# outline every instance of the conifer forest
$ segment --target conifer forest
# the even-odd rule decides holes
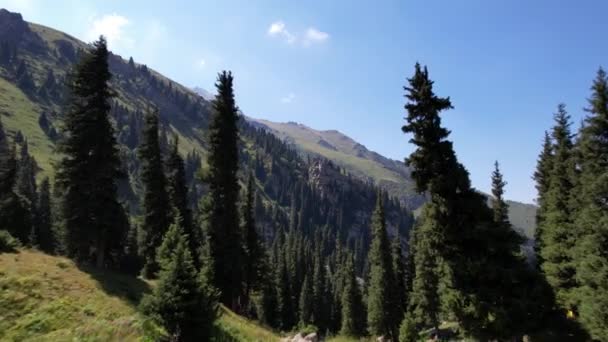
[[[317,131],[293,122],[282,124],[250,118],[239,104],[248,77],[237,70],[213,70],[216,88],[200,93],[173,80],[139,60],[113,53],[112,35],[99,35],[88,43],[53,28],[31,23],[9,8],[0,10],[0,341],[394,341],[608,341],[608,76],[602,67],[587,75],[588,87],[576,90],[585,109],[557,101],[543,111],[551,125],[533,127],[539,139],[529,148],[540,151],[528,176],[535,204],[510,201],[508,163],[498,151],[486,163],[488,191],[481,191],[463,161],[457,125],[459,97],[445,92],[443,68],[425,64],[425,53],[399,70],[402,88],[388,89],[379,73],[367,86],[382,87],[402,104],[381,127],[398,133],[402,140],[390,141],[405,157],[398,161],[381,156],[337,131]],[[305,37],[287,30],[282,22],[271,25],[268,39],[280,37],[302,51],[329,38],[323,32],[309,30]],[[295,98],[293,94],[282,102],[286,106]]]

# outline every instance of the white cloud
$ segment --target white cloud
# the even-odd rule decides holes
[[[281,103],[287,104],[292,103],[295,98],[295,94],[293,93],[289,93],[288,95],[282,98],[281,99]]]
[[[282,21],[279,21],[272,23],[268,31],[268,34],[271,35],[275,35],[279,34],[285,30],[285,25]]]
[[[207,63],[205,59],[201,58],[202,59],[197,60],[195,64],[195,65],[197,69],[201,69],[205,68],[205,67]]]
[[[322,43],[328,40],[331,36],[326,32],[322,31],[314,27],[309,27],[304,33],[300,34],[294,34],[287,30],[286,25],[283,21],[279,20],[280,21],[273,22],[267,30],[267,34],[272,37],[279,37],[285,40],[288,44],[293,44],[299,41],[303,47],[308,47],[316,43]]]
[[[303,43],[306,46],[308,46],[315,43],[322,43],[328,40],[330,36],[327,32],[324,32],[317,29],[313,27],[311,27],[307,29]]]
[[[101,35],[105,36],[108,42],[109,48],[115,48],[118,46],[132,48],[134,44],[134,40],[125,34],[125,27],[129,25],[130,21],[126,17],[116,14],[112,14],[108,15],[105,15],[101,17],[93,18],[91,25],[86,34],[86,39],[90,41],[95,40]]]
[[[284,38],[287,43],[292,44],[296,41],[296,37],[287,30],[284,23],[285,22],[279,21],[272,23],[268,30],[268,35],[273,36],[280,36]]]

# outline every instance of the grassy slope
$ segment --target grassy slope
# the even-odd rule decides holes
[[[30,153],[33,154],[41,169],[43,174],[47,174],[52,171],[51,163],[53,152],[53,146],[38,124],[38,120],[41,109],[34,103],[18,88],[4,78],[0,78],[0,117],[6,129],[12,132],[20,130],[27,139],[30,147]]]
[[[320,132],[301,125],[278,123],[262,120],[256,120],[269,127],[276,132],[280,134],[282,138],[288,137],[298,146],[306,151],[323,156],[340,164],[347,167],[352,171],[365,175],[372,178],[376,181],[385,180],[395,182],[403,182],[402,177],[397,173],[384,167],[380,164],[374,161],[356,156],[352,152],[352,146],[346,142],[341,143],[340,136],[345,137],[334,131]],[[335,150],[324,146],[317,142],[324,140],[336,148]]]
[[[26,95],[11,82],[4,77],[0,77],[0,116],[6,128],[13,133],[19,129],[28,140],[30,149],[42,171],[38,176],[52,176],[54,172],[51,162],[58,159],[54,154],[53,145],[37,123],[41,112],[52,110],[56,112],[61,112],[62,108],[59,104],[54,103],[46,104],[42,107],[37,102]],[[69,68],[60,62],[54,54],[46,55],[44,59],[35,58],[22,52],[21,56],[27,61],[37,85],[43,81],[48,69],[52,69],[57,77],[64,76]],[[42,25],[29,23],[30,29],[41,37],[48,45],[50,52],[57,49],[57,41],[61,40],[69,42],[76,47],[85,49],[87,45],[75,38],[64,33]],[[152,102],[142,95],[127,91],[123,84],[116,80],[112,87],[117,93],[117,100],[131,110],[146,109]],[[180,149],[183,154],[195,150],[205,156],[205,150],[200,141],[203,133],[194,130],[195,134],[183,134],[182,130],[172,125],[172,132],[177,134],[180,139]],[[192,97],[198,96],[190,90],[168,79],[155,71],[150,70],[160,81],[173,84],[173,86]],[[0,75],[4,75],[6,71],[0,68]]]
[[[80,269],[70,259],[46,255],[36,251],[23,250],[16,254],[10,253],[0,254],[0,341],[132,341],[141,340],[143,335],[143,319],[136,311],[137,304],[142,295],[150,290],[150,284],[134,277],[108,272]],[[274,341],[280,339],[277,335],[223,308],[223,314],[217,323],[218,341]]]

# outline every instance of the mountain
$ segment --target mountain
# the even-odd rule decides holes
[[[376,199],[377,190],[374,185],[345,173],[330,160],[321,157],[304,159],[288,144],[245,120],[240,120],[240,177],[243,181],[251,170],[256,177],[257,198],[256,216],[261,234],[270,242],[276,235],[294,225],[311,236],[317,230],[328,230],[326,238],[331,242],[338,235],[353,247],[358,239],[362,249],[359,264],[362,268],[367,248],[371,215]],[[53,176],[53,163],[59,159],[54,152],[55,142],[61,138],[62,111],[67,100],[66,87],[71,68],[89,45],[73,37],[48,27],[24,21],[21,15],[2,9],[0,13],[0,117],[11,138],[23,137],[39,166],[38,177]],[[179,137],[180,151],[185,157],[186,174],[191,196],[191,203],[194,208],[206,191],[197,175],[204,163],[206,151],[205,135],[211,112],[209,93],[197,89],[198,93],[133,60],[134,59],[110,53],[109,66],[113,76],[111,86],[116,95],[111,110],[122,160],[129,177],[119,185],[119,193],[135,217],[139,214],[141,187],[137,154],[144,112],[155,106],[159,110],[161,129],[161,146],[165,151],[173,134]],[[413,222],[411,213],[400,205],[396,198],[386,198],[389,231],[393,234],[401,233],[405,238]],[[299,216],[298,220],[291,220],[292,213]]]
[[[264,234],[269,240],[273,237],[278,225],[288,225],[291,206],[296,205],[303,211],[304,199],[312,201],[315,215],[303,224],[315,227],[337,221],[346,230],[348,238],[358,238],[368,227],[375,196],[375,190],[371,180],[399,201],[389,205],[389,231],[407,234],[412,220],[407,212],[419,208],[425,197],[415,193],[409,171],[403,162],[388,159],[370,150],[338,131],[317,131],[297,123],[275,123],[263,120],[242,120],[241,125],[241,169],[255,169],[262,205],[258,212]],[[45,26],[24,21],[20,14],[0,9],[0,117],[12,136],[22,135],[26,139],[39,167],[39,176],[53,176],[54,145],[60,134],[62,111],[67,98],[65,87],[71,67],[87,47],[86,43],[66,34]],[[186,166],[194,205],[204,192],[204,187],[197,183],[196,174],[202,163],[206,151],[205,132],[211,112],[210,93],[201,88],[190,89],[129,58],[111,54],[109,62],[113,77],[111,84],[117,95],[112,110],[125,167],[130,177],[121,187],[121,195],[129,202],[131,210],[136,214],[141,186],[138,179],[139,164],[136,157],[143,112],[155,105],[160,112],[162,140],[166,144],[172,134],[180,138],[180,150],[186,157]],[[515,205],[519,209],[512,217],[516,226],[529,234],[532,230],[534,207],[522,204]],[[407,209],[398,207],[400,201]]]
[[[319,131],[296,122],[278,123],[265,120],[252,119],[252,120],[290,144],[309,155],[324,157],[333,161],[353,175],[361,179],[373,181],[382,187],[392,195],[398,197],[408,208],[417,209],[424,201],[424,196],[416,194],[410,172],[403,162],[390,159],[368,149],[363,145],[355,141],[351,138],[336,130]]]
[[[193,91],[207,101],[210,101],[214,99],[214,95],[208,91],[203,88],[196,86],[192,88],[192,92]]]
[[[345,168],[347,172],[364,180],[372,180],[392,195],[398,198],[409,208],[413,210],[418,209],[425,201],[424,196],[417,194],[414,189],[415,185],[408,168],[403,162],[390,159],[370,150],[346,135],[336,130],[317,130],[295,122],[280,123],[259,119],[249,119],[261,127],[273,133],[278,137],[294,146],[306,155],[321,156],[333,161],[338,165]],[[529,239],[533,239],[535,224],[536,206],[514,201],[508,201],[509,207],[509,217],[514,227]]]

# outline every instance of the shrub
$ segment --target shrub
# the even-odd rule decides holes
[[[17,249],[21,246],[18,240],[11,235],[8,231],[4,230],[0,230],[0,253],[3,252],[16,252]]]

